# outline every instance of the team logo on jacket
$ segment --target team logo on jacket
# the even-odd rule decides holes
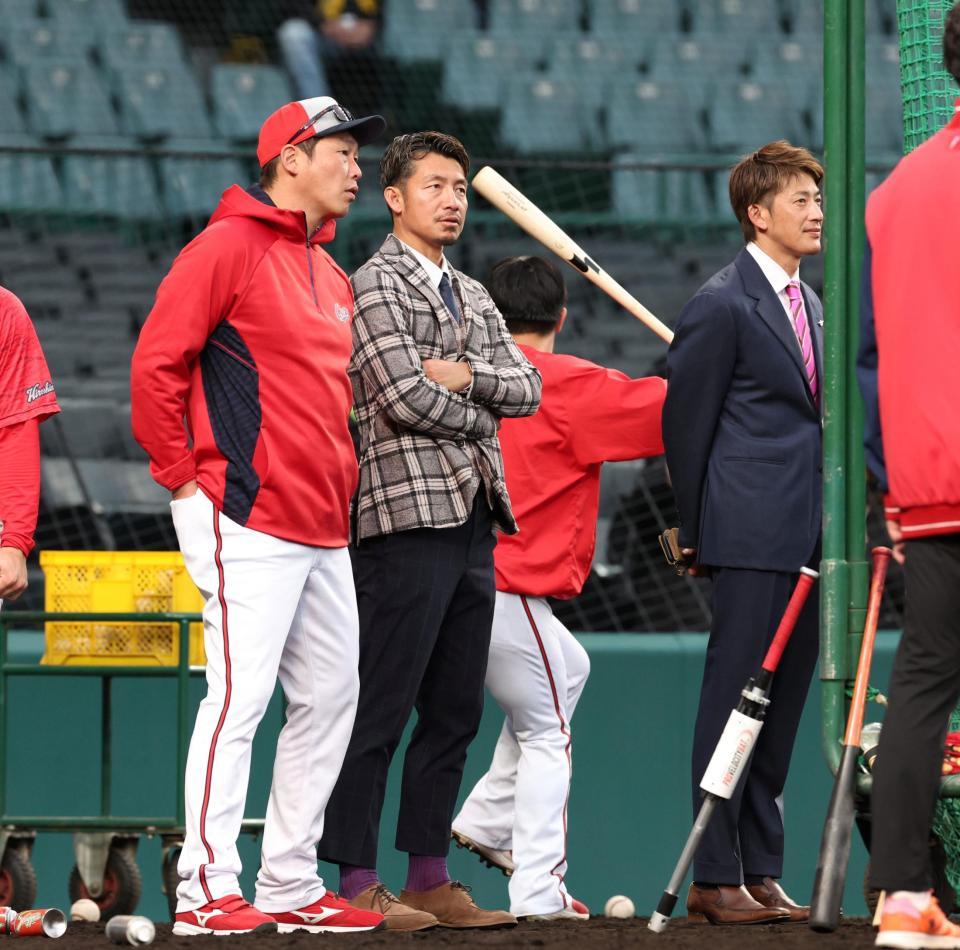
[[[54,392],[54,386],[49,380],[41,384],[36,384],[29,387],[25,390],[26,397],[28,404],[33,402],[45,395]]]
[[[335,304],[335,313],[338,320],[342,322],[347,322],[350,318],[350,310],[346,307],[340,304]]]

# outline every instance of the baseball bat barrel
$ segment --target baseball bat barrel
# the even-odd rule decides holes
[[[673,338],[673,332],[600,266],[564,231],[547,215],[514,186],[491,167],[484,165],[473,179],[474,189],[525,231],[573,267],[583,276],[610,296],[669,344]]]
[[[673,910],[677,902],[679,892],[700,842],[704,835],[719,800],[717,796],[707,793],[666,889],[660,899],[657,906],[648,923],[648,929],[656,933],[663,932],[666,928]]]
[[[887,570],[892,553],[889,548],[877,547],[872,550],[873,568],[869,598],[854,687],[844,739],[844,746],[829,805],[821,842],[811,901],[810,928],[818,932],[833,932],[840,923],[841,903],[849,860],[855,816],[855,795],[858,757],[865,702],[883,592]]]
[[[819,576],[818,572],[808,567],[802,567],[797,583],[782,617],[762,665],[762,670],[771,675],[775,673],[783,653],[792,634],[811,589]]]

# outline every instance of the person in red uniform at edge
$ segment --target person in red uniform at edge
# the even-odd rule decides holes
[[[21,301],[7,289],[0,287],[0,599],[16,600],[27,587],[26,559],[33,548],[40,493],[40,460],[39,423],[60,411],[46,361],[31,321]]]
[[[326,889],[317,872],[316,849],[329,796],[340,770],[353,725],[358,691],[358,625],[356,599],[348,550],[349,501],[357,482],[357,465],[349,432],[352,293],[348,278],[323,248],[358,195],[358,149],[384,131],[381,116],[354,119],[329,96],[285,104],[264,121],[259,138],[260,185],[248,189],[229,187],[205,230],[180,253],[160,288],[134,354],[131,377],[133,434],[148,453],[154,478],[173,493],[172,516],[187,569],[204,597],[207,695],[199,707],[185,771],[186,835],[179,863],[178,905],[173,931],[179,935],[305,930],[311,932],[379,929],[382,915],[355,909]],[[276,753],[254,908],[243,899],[238,881],[241,866],[236,844],[243,817],[253,736],[274,691],[278,675],[288,703]]]
[[[571,718],[590,670],[586,651],[551,611],[547,597],[570,598],[580,593],[589,573],[595,545],[601,464],[662,454],[661,417],[667,383],[660,376],[636,379],[573,356],[554,353],[555,338],[566,318],[566,289],[558,269],[538,256],[505,259],[494,266],[486,286],[523,354],[541,373],[543,385],[540,411],[528,419],[504,419],[500,431],[506,481],[520,530],[518,534],[500,536],[495,552],[497,599],[485,684],[506,715],[489,771],[476,784],[453,823],[453,839],[509,875],[510,913],[526,919],[586,919],[590,910],[570,895],[565,885],[567,804],[571,778]]]
[[[906,598],[903,633],[894,661],[872,792],[871,887],[886,891],[876,946],[900,948],[960,947],[960,928],[946,918],[932,894],[929,837],[939,789],[948,719],[960,700],[960,375],[960,270],[957,266],[956,222],[960,219],[960,98],[954,116],[946,126],[905,157],[870,197],[866,209],[867,243],[863,271],[858,376],[865,403],[865,444],[867,464],[884,491],[888,528],[897,560],[904,564]],[[944,66],[960,84],[960,5],[955,5],[945,18]]]

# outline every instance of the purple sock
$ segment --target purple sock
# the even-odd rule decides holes
[[[380,882],[376,869],[346,865],[340,865],[340,896],[346,900],[351,900],[370,887]]]
[[[406,890],[418,892],[424,892],[435,888],[450,881],[445,857],[426,856],[410,854],[409,858],[408,873],[405,885]]]

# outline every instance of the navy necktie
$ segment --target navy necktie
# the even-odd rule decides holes
[[[462,319],[460,311],[454,296],[451,283],[448,274],[443,272],[439,286],[439,290],[441,297],[458,325],[462,323]]]

